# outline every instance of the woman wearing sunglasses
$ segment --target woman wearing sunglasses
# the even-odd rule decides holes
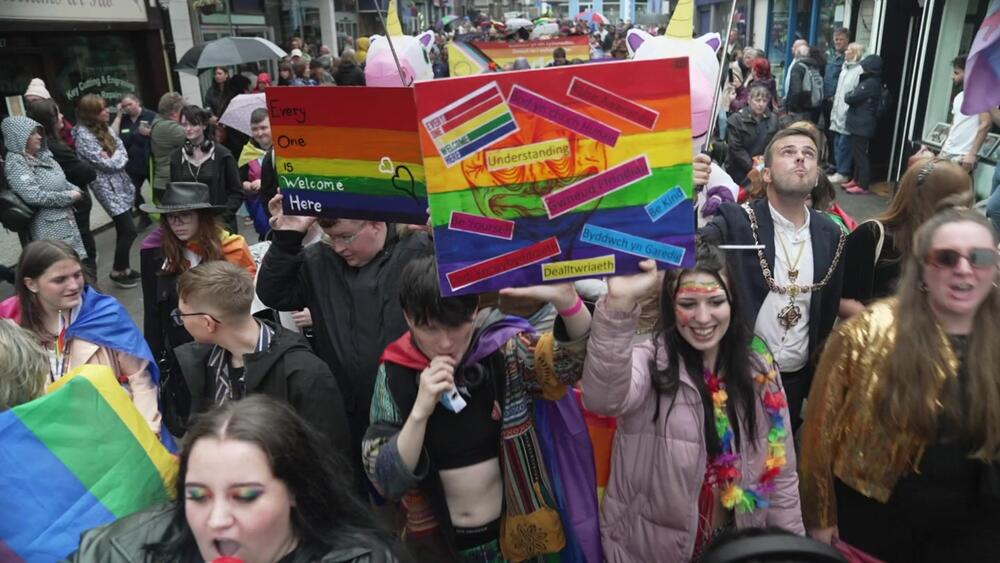
[[[888,208],[881,217],[862,223],[847,237],[844,251],[845,269],[839,313],[841,318],[848,318],[862,311],[869,303],[893,295],[905,260],[912,250],[913,235],[917,228],[943,206],[971,206],[973,199],[973,189],[971,177],[963,168],[954,162],[934,158],[924,160],[911,166],[902,177]]]
[[[989,561],[1000,552],[1000,512],[996,511],[1000,493],[1000,347],[996,344],[1000,328],[997,235],[985,217],[967,209],[951,208],[936,214],[917,230],[911,254],[905,260],[897,296],[876,303],[839,326],[826,345],[809,398],[801,444],[800,472],[804,521],[812,536],[829,543],[836,538],[888,562]]]
[[[152,231],[142,243],[141,258],[144,313],[144,334],[156,359],[168,375],[171,367],[175,365],[172,350],[178,346],[193,340],[182,324],[171,319],[171,313],[176,309],[178,300],[176,282],[180,274],[204,261],[225,260],[246,268],[252,275],[256,273],[256,265],[245,239],[224,229],[219,214],[228,208],[223,205],[211,205],[209,188],[202,183],[174,182],[168,184],[159,204],[146,203],[139,207],[147,213],[160,215],[160,226]],[[176,382],[166,377],[165,391],[163,395],[164,421],[172,432],[180,432],[179,420],[187,419],[187,414],[174,412],[177,406],[170,398],[175,390],[170,386]]]

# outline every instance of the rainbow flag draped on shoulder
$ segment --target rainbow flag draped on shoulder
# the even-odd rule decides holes
[[[76,550],[81,532],[171,499],[178,468],[176,459],[164,448],[107,366],[85,365],[74,370],[50,386],[49,394],[0,414],[0,561],[56,561]]]

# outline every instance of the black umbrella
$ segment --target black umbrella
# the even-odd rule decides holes
[[[264,60],[278,59],[286,56],[286,52],[272,42],[262,38],[252,37],[227,37],[198,45],[187,51],[182,57],[176,66],[177,70],[193,72],[199,69],[219,66],[223,67]]]

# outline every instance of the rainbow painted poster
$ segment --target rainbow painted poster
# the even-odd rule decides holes
[[[266,93],[275,150],[279,187],[283,195],[284,212],[289,214],[421,224],[427,223],[427,202],[425,176],[421,158],[413,93],[412,88],[346,87],[341,88],[282,87],[267,89]]]
[[[112,369],[106,366],[88,364],[79,367],[49,386],[48,394],[0,414],[0,561],[13,563],[62,560],[78,548],[81,533],[157,504],[172,500],[179,462],[161,444],[118,381]]]
[[[687,58],[603,63],[480,75],[416,83],[416,101],[442,295],[485,292],[501,288],[637,272],[640,260],[653,257],[664,267],[685,267],[694,263],[694,228],[691,124]],[[638,78],[623,82],[622,75]]]

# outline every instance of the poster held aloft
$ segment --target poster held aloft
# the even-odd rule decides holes
[[[416,112],[412,88],[351,87],[335,88],[284,87],[267,89],[267,107],[271,121],[279,186],[283,195],[284,212],[288,214],[419,224],[427,223],[427,200],[425,178],[418,138]]]
[[[415,89],[421,150],[426,178],[442,293],[446,296],[580,278],[635,273],[641,260],[654,257],[664,267],[689,267],[693,262],[694,239],[691,120],[688,62],[686,58],[596,64],[473,76],[417,83]],[[646,77],[640,80],[621,81],[622,76]]]

